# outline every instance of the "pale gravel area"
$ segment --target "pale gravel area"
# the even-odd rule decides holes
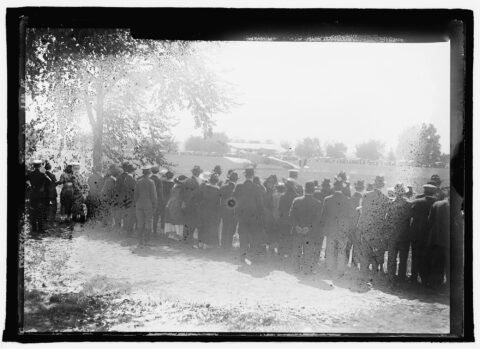
[[[108,232],[102,229],[75,229],[71,239],[50,238],[25,244],[27,248],[41,248],[45,250],[43,260],[29,260],[26,250],[26,260],[31,288],[40,287],[47,292],[80,292],[100,293],[115,289],[124,298],[153,305],[148,312],[139,319],[111,325],[111,331],[179,332],[256,331],[264,332],[383,333],[449,333],[449,307],[445,297],[413,292],[391,292],[385,287],[370,287],[350,279],[335,281],[325,279],[320,275],[299,277],[271,263],[261,267],[240,265],[233,254],[229,255],[221,251],[205,251],[193,249],[181,243],[173,242],[162,244],[158,241],[153,241],[151,246],[139,249],[135,239],[127,239],[116,232]],[[45,278],[40,273],[47,263],[58,263],[58,277]]]

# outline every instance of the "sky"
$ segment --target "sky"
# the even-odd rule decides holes
[[[411,43],[287,42],[246,41],[201,45],[220,77],[234,85],[237,103],[241,104],[228,113],[214,116],[216,123],[214,132],[224,132],[231,138],[257,140],[289,141],[293,144],[305,137],[318,137],[322,143],[339,141],[345,143],[349,149],[347,153],[353,153],[356,144],[372,139],[384,142],[386,151],[396,147],[400,133],[407,127],[424,122],[434,124],[440,136],[442,151],[449,152],[450,111],[449,42],[439,43]],[[200,135],[201,131],[194,128],[193,117],[184,111],[178,115],[178,125],[172,130],[176,139],[182,141],[192,135]]]

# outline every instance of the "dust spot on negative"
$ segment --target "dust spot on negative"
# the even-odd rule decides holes
[[[233,199],[229,199],[227,202],[227,206],[231,208],[234,208],[236,205],[236,200],[232,198]]]

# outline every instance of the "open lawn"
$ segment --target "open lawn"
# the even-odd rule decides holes
[[[407,185],[412,185],[415,192],[422,192],[422,185],[426,183],[430,178],[432,174],[438,174],[442,180],[442,185],[446,185],[449,183],[450,169],[440,168],[425,168],[401,166],[384,166],[353,164],[345,164],[327,163],[313,160],[308,163],[308,168],[300,169],[299,180],[302,184],[308,180],[318,180],[321,182],[324,178],[328,178],[332,179],[339,171],[344,170],[350,178],[351,183],[360,179],[364,179],[368,183],[372,183],[376,175],[381,175],[385,176],[386,188],[393,187],[396,183],[401,182]],[[229,169],[234,168],[243,171],[242,167],[223,157],[206,156],[171,154],[166,155],[167,160],[177,165],[173,169],[176,174],[181,174],[190,175],[190,170],[194,165],[198,165],[205,171],[211,171],[216,164],[220,165],[225,173]],[[279,178],[288,178],[288,170],[277,166],[260,164],[257,168],[256,173],[262,180],[275,173]],[[239,173],[241,180],[243,173]]]

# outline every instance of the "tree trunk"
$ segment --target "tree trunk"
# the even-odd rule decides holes
[[[104,123],[103,112],[104,92],[101,83],[98,83],[97,86],[96,111],[96,129],[94,130],[93,159],[93,168],[101,171],[102,167],[103,149],[103,127]]]
[[[97,97],[95,103],[95,118],[93,114],[93,109],[90,103],[87,93],[84,95],[87,112],[88,117],[92,128],[93,140],[92,167],[97,170],[101,171],[102,167],[103,149],[103,126],[104,122],[103,117],[103,113],[104,93],[102,85],[101,80],[99,80],[96,85],[97,89]]]
[[[97,130],[99,131],[94,132],[93,154],[93,168],[100,170],[101,170],[102,166],[103,144],[103,134],[102,130]]]

